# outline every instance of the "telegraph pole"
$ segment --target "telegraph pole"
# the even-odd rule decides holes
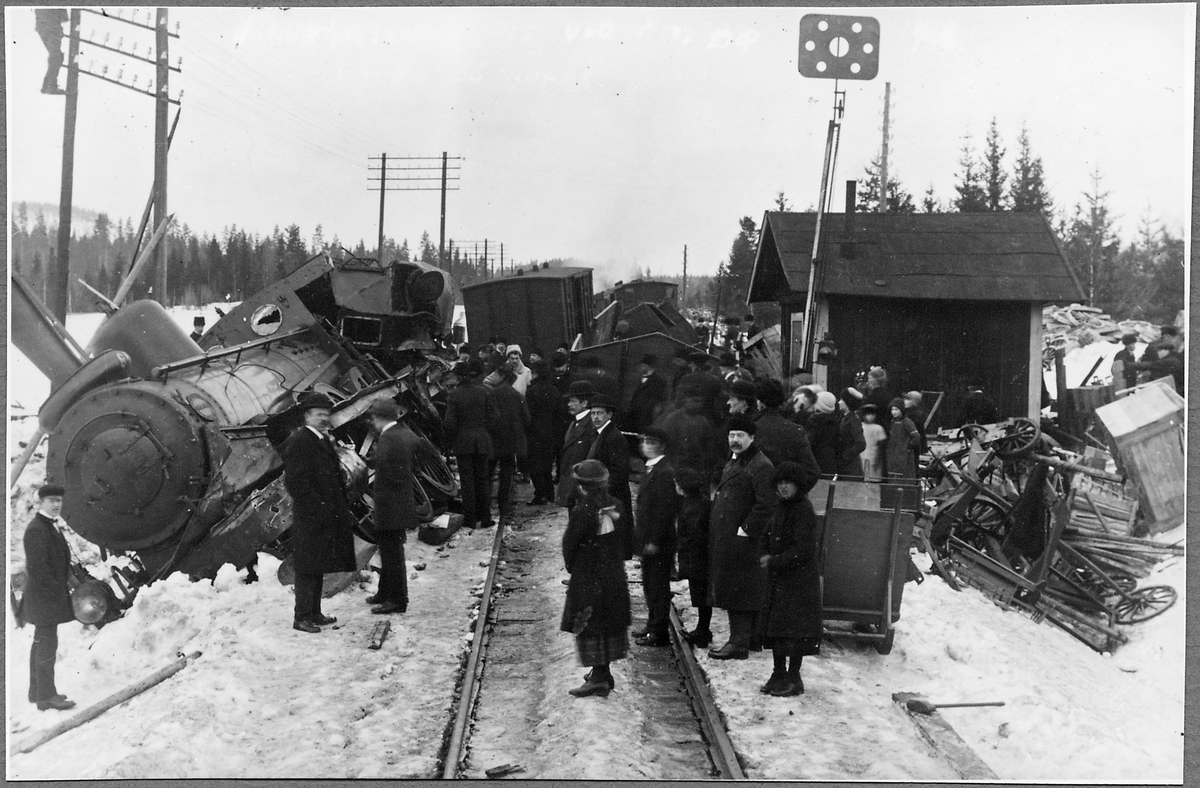
[[[377,258],[381,265],[383,264],[384,221],[384,212],[387,175],[387,152],[381,154],[381,180],[378,235]]]
[[[392,156],[392,176],[388,174],[388,155],[384,153],[377,157],[369,156],[369,162],[380,161],[380,167],[367,166],[370,173],[379,172],[379,177],[368,176],[368,182],[378,182],[378,188],[381,192],[380,207],[379,253],[382,259],[383,248],[384,198],[382,192],[389,191],[441,190],[441,226],[439,242],[439,267],[444,268],[445,210],[445,191],[458,190],[457,186],[447,186],[448,181],[456,183],[459,179],[457,175],[460,165],[448,163],[461,161],[462,157],[449,157],[444,151],[440,157],[422,156]],[[440,178],[420,173],[441,169]],[[440,181],[440,187],[425,185],[430,181]],[[440,166],[428,166],[428,162],[441,161]],[[396,161],[413,162],[396,165]],[[370,183],[367,190],[376,190]],[[453,171],[455,175],[448,175],[448,171]]]
[[[887,213],[888,165],[889,115],[890,101],[890,82],[885,82],[885,102],[883,120],[883,135],[880,174],[880,200],[877,212]]]
[[[167,194],[168,162],[168,93],[169,57],[168,12],[166,8],[158,8],[156,14],[155,36],[156,42],[156,97],[155,120],[155,191],[154,224],[157,228],[168,215]],[[167,244],[164,239],[155,249],[155,257],[160,279],[159,302],[168,307],[168,295]]]
[[[439,267],[449,271],[449,264],[446,260],[444,253],[445,239],[446,192],[447,188],[447,152],[443,151],[442,158],[441,185],[441,206],[440,221],[439,244]]]
[[[78,67],[80,10],[72,9],[69,15],[69,38],[64,123],[64,133],[60,199],[60,214],[58,231],[56,259],[48,277],[47,306],[56,317],[65,324],[69,289],[69,249],[72,213],[74,146],[78,97]]]
[[[687,286],[688,282],[687,273],[687,246],[685,244],[683,254],[683,272],[682,295],[680,301],[680,309],[682,310],[686,307],[687,295]]]

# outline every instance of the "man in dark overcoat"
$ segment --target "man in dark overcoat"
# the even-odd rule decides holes
[[[493,451],[488,477],[490,482],[493,468],[498,470],[497,502],[500,516],[503,522],[514,516],[512,496],[513,481],[518,459],[527,455],[527,439],[526,432],[530,423],[530,415],[523,396],[513,387],[518,375],[512,368],[506,367],[498,370],[499,382],[490,394],[495,405],[497,417],[491,432]]]
[[[558,470],[560,465],[563,443],[567,430],[574,417],[568,412],[567,403],[571,384],[578,379],[571,367],[570,353],[560,348],[550,358],[552,370],[549,378],[559,393],[558,407],[554,422],[554,480],[557,485],[561,480]]]
[[[375,614],[405,613],[408,604],[407,577],[404,548],[407,530],[419,527],[414,492],[415,479],[413,456],[419,441],[418,436],[400,420],[407,409],[392,399],[378,399],[369,404],[368,413],[373,432],[378,436],[374,449],[374,476],[372,488],[374,530],[381,561],[381,569],[377,593],[367,600],[378,605],[370,610]]]
[[[762,407],[755,415],[756,431],[754,443],[777,468],[784,461],[798,463],[804,480],[799,486],[801,495],[807,495],[816,484],[821,474],[821,470],[813,453],[807,434],[804,429],[787,419],[780,410],[787,398],[781,383],[774,379],[766,379],[757,384],[757,401]]]
[[[669,386],[665,378],[657,373],[655,369],[658,359],[654,354],[647,354],[640,359],[639,366],[641,380],[632,393],[627,419],[622,423],[629,431],[640,433],[646,428],[652,425],[662,413],[669,398]]]
[[[623,504],[625,512],[633,512],[630,484],[630,470],[628,444],[613,420],[616,406],[612,398],[604,393],[597,393],[590,400],[590,417],[597,434],[585,458],[600,460],[608,470],[608,492]],[[632,558],[634,549],[632,529],[629,528],[625,559]]]
[[[722,393],[724,386],[722,379],[709,371],[710,358],[705,352],[695,351],[687,357],[690,371],[679,379],[676,388],[676,398],[682,398],[687,393],[699,392],[708,416],[716,423],[722,416]]]
[[[698,391],[691,391],[682,396],[682,407],[665,415],[657,425],[663,428],[668,436],[667,456],[676,470],[686,467],[691,468],[703,474],[707,484],[715,483],[724,460],[726,451],[725,441],[708,414],[703,393]]]
[[[578,499],[575,480],[572,475],[574,465],[588,458],[588,453],[597,434],[590,417],[590,400],[595,394],[590,382],[581,380],[571,383],[567,399],[567,410],[572,420],[565,433],[560,454],[559,478],[556,490],[556,503],[571,510]]]
[[[295,600],[293,629],[316,634],[320,626],[335,623],[337,618],[321,614],[323,574],[356,571],[356,563],[353,539],[354,518],[349,507],[336,449],[329,432],[332,401],[324,394],[308,392],[300,396],[304,424],[292,433],[282,447],[285,488],[292,498],[292,524],[290,530],[295,572]]]
[[[538,359],[530,364],[532,379],[526,394],[525,404],[529,412],[530,420],[527,432],[529,474],[533,487],[533,498],[530,505],[544,505],[554,499],[553,472],[556,447],[561,444],[561,438],[556,441],[557,421],[562,404],[560,395],[550,376],[550,364],[543,359]]]
[[[635,550],[641,557],[642,584],[648,615],[645,631],[636,637],[635,642],[640,646],[659,647],[669,646],[670,577],[674,563],[677,544],[676,521],[682,500],[676,491],[674,470],[665,456],[668,440],[666,432],[659,427],[645,427],[640,436],[641,451],[646,460],[646,471],[639,482],[634,525],[635,537]]]
[[[962,404],[957,418],[955,426],[961,427],[966,424],[992,424],[1001,421],[998,409],[992,400],[985,394],[981,385],[977,382],[973,382],[967,386],[967,395]]]
[[[713,606],[725,609],[728,613],[730,633],[728,642],[719,648],[710,649],[709,656],[715,659],[747,659],[757,615],[765,599],[766,577],[759,561],[758,547],[760,538],[771,517],[778,498],[773,484],[774,465],[754,444],[756,428],[754,421],[735,415],[725,423],[731,456],[725,466],[713,500],[710,523],[710,593]]]
[[[460,478],[463,514],[463,526],[469,528],[494,526],[490,512],[490,479],[488,473],[488,465],[493,449],[490,430],[497,421],[497,414],[491,393],[481,382],[483,375],[483,364],[476,358],[467,364],[465,382],[448,395],[444,426],[451,450],[455,455]]]
[[[20,618],[34,626],[34,636],[30,654],[30,683],[28,700],[42,710],[64,710],[73,708],[76,704],[57,692],[55,681],[55,665],[58,640],[57,626],[75,619],[70,597],[68,578],[70,566],[70,551],[65,538],[56,525],[62,505],[64,490],[60,485],[46,484],[39,489],[39,510],[27,527],[23,537],[26,566],[26,584],[19,611]]]

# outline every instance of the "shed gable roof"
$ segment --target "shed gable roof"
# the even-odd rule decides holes
[[[1049,302],[1082,301],[1084,296],[1047,221],[1039,214],[997,212],[980,214],[896,214],[852,213],[848,229],[845,214],[826,214],[823,227],[827,264],[821,292],[828,294],[905,298]],[[766,212],[750,290],[751,302],[779,300],[782,295],[807,293],[816,213]]]

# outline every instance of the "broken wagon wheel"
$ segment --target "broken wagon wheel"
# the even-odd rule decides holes
[[[1159,585],[1138,589],[1130,593],[1114,604],[1113,609],[1118,624],[1131,624],[1146,621],[1164,612],[1172,606],[1177,598],[1177,593],[1172,587]]]
[[[992,441],[991,446],[1000,457],[1006,460],[1023,459],[1033,452],[1041,437],[1041,430],[1039,425],[1030,419],[1022,417],[1014,418],[1012,425],[1005,428],[1004,434]]]
[[[447,497],[453,497],[459,490],[453,473],[434,444],[426,438],[421,438],[414,450],[413,463],[417,476],[431,488]]]

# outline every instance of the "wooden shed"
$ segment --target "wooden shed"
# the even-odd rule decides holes
[[[828,338],[836,347],[836,357],[813,366],[814,379],[833,392],[854,384],[855,375],[877,365],[888,370],[890,391],[945,391],[945,398],[929,427],[951,426],[971,381],[978,381],[1004,416],[1036,416],[1041,409],[1042,309],[1048,303],[1084,301],[1082,291],[1047,220],[1041,214],[993,213],[961,214],[884,214],[851,212],[825,215],[817,285],[815,342]],[[816,220],[816,213],[766,212],[749,292],[749,302],[777,302],[781,305],[783,346],[792,369],[802,356],[799,348]]]
[[[563,343],[569,347],[579,335],[584,345],[589,344],[593,318],[592,269],[579,267],[550,267],[529,271],[519,270],[514,274],[463,287],[462,292],[468,335],[473,344],[486,341],[493,336],[501,336],[528,351],[531,347],[541,347],[547,354]]]

